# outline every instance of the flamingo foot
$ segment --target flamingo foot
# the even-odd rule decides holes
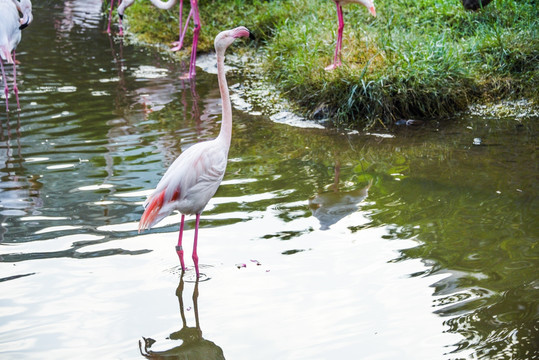
[[[336,63],[329,65],[323,70],[328,71],[332,71],[341,66],[341,64],[339,63]]]
[[[194,79],[195,76],[190,73],[191,72],[187,72],[182,75],[180,75],[179,79],[182,80],[187,80]]]
[[[176,45],[171,48],[170,47],[170,51],[175,52],[181,50],[182,46],[182,44],[178,44],[178,42],[175,42],[171,45]]]
[[[183,255],[184,257],[184,252],[181,246],[176,246],[176,251],[178,255],[180,261],[181,267],[183,272],[186,271],[186,266],[185,268],[184,260]]]

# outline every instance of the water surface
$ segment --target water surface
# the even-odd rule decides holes
[[[517,103],[508,104],[509,113],[487,108],[449,123],[435,121],[418,128],[403,127],[392,133],[348,133],[316,127],[297,127],[283,123],[281,109],[261,108],[245,95],[245,87],[253,83],[241,76],[242,61],[230,55],[228,77],[235,105],[233,138],[225,181],[202,215],[199,249],[203,281],[195,284],[192,267],[181,277],[174,248],[180,215],[169,216],[152,231],[138,236],[137,223],[142,213],[142,203],[172,161],[191,144],[217,136],[220,124],[220,99],[215,73],[199,70],[195,83],[179,79],[188,67],[105,34],[100,1],[49,1],[34,3],[35,22],[24,31],[18,54],[22,113],[1,113],[0,162],[0,358],[5,359],[134,359],[157,354],[204,359],[530,359],[538,355],[538,292],[537,114],[526,114]],[[191,252],[194,219],[188,218],[185,251]],[[199,62],[211,69],[211,55]]]

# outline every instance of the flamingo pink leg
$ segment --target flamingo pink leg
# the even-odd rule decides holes
[[[119,17],[119,35],[122,36],[124,35],[123,30],[123,24],[122,19],[123,18]],[[118,0],[118,7],[121,4],[122,0]]]
[[[191,0],[191,5],[193,13],[194,28],[193,33],[193,39],[191,57],[189,72],[189,77],[193,79],[196,75],[196,58],[198,39],[201,27],[200,22],[197,0]]]
[[[179,234],[178,243],[176,247],[176,249],[178,256],[179,257],[182,269],[182,272],[185,271],[185,266],[183,257],[184,253],[182,246],[182,239],[183,235],[184,223],[185,215],[181,214],[181,221]]]
[[[178,15],[179,23],[179,40],[172,43],[173,47],[169,50],[173,51],[177,51],[180,50],[183,44],[183,38],[185,31],[184,32],[182,36],[182,24],[183,18],[182,20],[183,14],[183,0],[180,0],[179,7],[179,17]],[[189,19],[191,15],[191,11],[190,13],[186,23],[186,29],[189,22]]]
[[[114,4],[114,0],[111,0],[111,4],[109,14],[108,24],[107,29],[107,33],[111,34],[111,27],[112,13]]]
[[[183,30],[180,34],[180,38],[178,42],[174,42],[173,45],[177,45],[172,48],[169,50],[174,51],[179,51],[183,46],[183,42],[188,26],[190,20],[193,12],[192,9],[189,13],[185,26]]]
[[[19,110],[21,109],[20,106],[18,93],[19,93],[16,80],[16,57],[15,50],[13,50],[13,90],[15,94],[17,105],[17,109]]]
[[[9,91],[8,86],[3,64],[3,61],[0,57],[0,64],[2,77],[4,85],[4,91],[6,99],[6,112],[9,112],[9,110],[8,95]]]
[[[342,38],[344,26],[344,21],[343,17],[342,6],[340,5],[336,2],[338,18],[338,35],[335,52],[334,58],[334,62],[333,64],[326,67],[325,70],[332,70],[340,66],[341,66],[340,53],[342,46]]]
[[[200,217],[200,213],[196,215],[196,220],[195,231],[192,258],[195,266],[196,276],[198,280],[200,274],[198,265],[199,259],[197,253],[197,248],[198,232]]]

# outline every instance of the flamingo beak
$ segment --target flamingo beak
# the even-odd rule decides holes
[[[254,34],[246,27],[245,26],[241,26],[237,28],[236,28],[234,33],[233,36],[237,38],[238,37],[248,37],[252,40],[256,39],[255,38]]]
[[[119,18],[123,21],[123,14],[118,14]]]
[[[369,8],[368,7],[369,12],[375,17],[376,17],[376,11],[374,6],[373,6]]]
[[[20,19],[20,24],[19,29],[22,30],[28,26],[32,20],[33,19],[29,16],[25,15],[24,17]]]

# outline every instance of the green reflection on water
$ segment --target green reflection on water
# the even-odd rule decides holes
[[[434,283],[433,310],[444,319],[448,331],[464,336],[457,350],[472,350],[480,358],[529,359],[538,347],[538,279],[539,251],[537,247],[537,118],[468,117],[452,124],[432,125],[417,129],[399,129],[394,137],[344,134],[334,130],[300,129],[271,122],[266,116],[251,116],[235,110],[233,138],[225,181],[216,195],[214,205],[203,214],[203,227],[218,227],[264,217],[277,218],[257,241],[283,240],[292,243],[300,236],[318,231],[317,221],[288,230],[287,224],[314,216],[308,202],[318,196],[332,197],[327,206],[342,204],[343,198],[354,198],[324,225],[330,229],[343,219],[343,212],[359,210],[367,215],[368,222],[349,226],[349,233],[359,233],[366,228],[384,228],[386,242],[412,238],[418,246],[401,251],[396,261],[421,259],[428,269],[408,276],[447,275]],[[53,258],[85,258],[145,254],[146,249],[107,248],[107,242],[133,236],[136,230],[105,231],[99,227],[134,223],[140,218],[143,195],[132,193],[153,188],[171,161],[192,143],[216,136],[219,128],[219,96],[214,75],[199,73],[196,86],[178,80],[172,65],[155,60],[155,67],[172,68],[171,74],[159,79],[140,79],[134,74],[147,67],[148,58],[131,47],[120,57],[118,45],[96,30],[58,38],[46,15],[35,19],[41,31],[32,33],[59,42],[50,52],[21,56],[25,94],[22,98],[25,108],[20,118],[3,116],[0,144],[2,220],[4,244],[55,242],[63,235],[98,235],[98,240],[74,240],[58,250],[55,243],[50,249],[3,253],[0,262],[11,263]],[[293,244],[281,254],[292,258],[309,253]],[[42,233],[43,229],[64,225],[77,226],[77,229]],[[55,93],[48,88],[73,86],[79,91]],[[5,284],[27,276],[30,272],[0,279]],[[177,224],[154,230],[168,232],[177,231]],[[235,71],[229,72],[230,86],[238,81]],[[102,245],[100,250],[84,252],[89,245]],[[97,39],[95,48],[89,49],[88,38]],[[145,102],[163,107],[152,112]],[[80,63],[84,77],[71,66]],[[474,145],[474,138],[481,138],[481,145]],[[140,94],[150,94],[144,101]],[[80,190],[94,185],[94,190]],[[113,96],[96,96],[103,92]]]

